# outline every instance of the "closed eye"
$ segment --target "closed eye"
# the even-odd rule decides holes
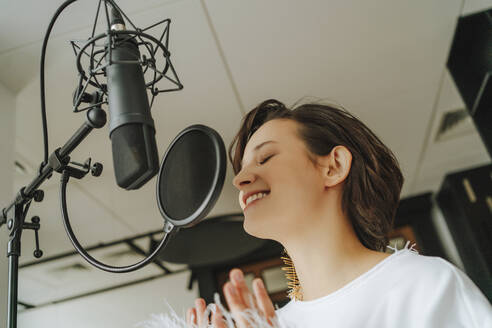
[[[267,162],[270,158],[274,156],[275,155],[271,155],[267,157],[263,160],[259,162],[261,163],[258,164],[262,164],[261,165]]]

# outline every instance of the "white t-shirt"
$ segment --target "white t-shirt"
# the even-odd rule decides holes
[[[395,252],[380,262],[368,271],[338,290],[326,296],[310,301],[291,301],[275,312],[282,326],[291,328],[325,327],[343,328],[347,327],[382,328],[405,328],[410,327],[427,328],[447,327],[492,328],[492,306],[475,284],[457,267],[441,258],[421,255],[414,250],[406,248]]]

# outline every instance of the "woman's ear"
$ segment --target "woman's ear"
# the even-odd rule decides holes
[[[319,162],[321,169],[321,171],[324,181],[325,188],[335,186],[344,181],[348,175],[350,171],[352,158],[351,152],[345,146],[339,145],[334,147],[330,153],[330,154],[323,156],[319,158]]]

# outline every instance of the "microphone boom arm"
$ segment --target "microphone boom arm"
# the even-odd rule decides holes
[[[44,166],[37,176],[33,179],[29,185],[21,188],[16,197],[11,203],[2,210],[2,216],[4,220],[7,220],[7,213],[16,205],[24,205],[35,197],[35,193],[44,181],[51,178],[53,170],[61,172],[64,165],[67,165],[70,159],[69,155],[89,134],[94,128],[102,128],[106,123],[106,113],[99,107],[92,107],[87,113],[86,120],[62,147],[55,150],[49,157],[48,164]]]

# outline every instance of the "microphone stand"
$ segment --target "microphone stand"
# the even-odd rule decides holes
[[[33,217],[31,222],[24,222],[32,200],[39,202],[43,200],[44,195],[43,191],[38,189],[45,180],[51,178],[53,170],[61,174],[64,171],[68,171],[70,175],[79,179],[85,176],[90,171],[94,176],[98,176],[102,170],[102,165],[96,162],[91,168],[89,159],[81,169],[70,166],[70,154],[89,134],[94,128],[98,129],[102,127],[106,124],[106,115],[105,111],[101,109],[100,105],[95,105],[87,111],[86,120],[61,148],[57,148],[49,157],[48,163],[41,165],[38,176],[34,178],[30,184],[21,188],[15,198],[7,207],[3,208],[0,214],[0,227],[5,223],[9,232],[9,238],[7,250],[7,255],[9,259],[8,276],[8,305],[7,328],[17,328],[18,278],[18,264],[21,251],[21,237],[23,229],[31,229],[35,230],[36,243],[36,249],[33,255],[38,258],[42,256],[42,252],[39,248],[39,243],[37,231],[40,227],[39,221],[39,217]],[[81,164],[73,163],[76,166]],[[93,98],[99,98],[99,95]]]

